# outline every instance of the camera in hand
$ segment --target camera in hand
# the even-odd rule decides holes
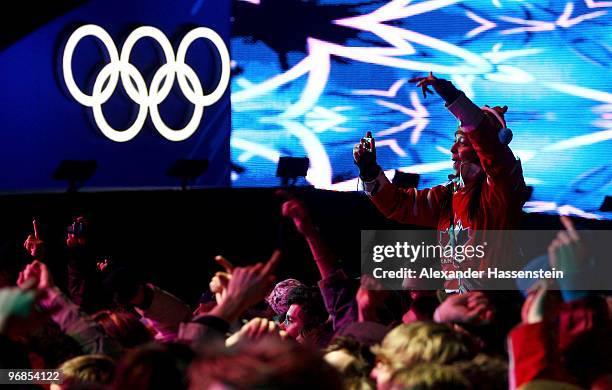
[[[67,233],[72,234],[76,237],[80,238],[85,236],[87,231],[87,226],[86,222],[82,219],[75,219],[72,224],[67,227]]]
[[[365,137],[364,140],[364,150],[367,152],[372,152],[372,148],[373,140],[371,137]]]

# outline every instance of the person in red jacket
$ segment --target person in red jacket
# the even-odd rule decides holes
[[[390,183],[377,163],[374,140],[370,131],[354,148],[353,155],[366,191],[375,205],[385,216],[398,222],[434,228],[438,230],[438,243],[444,246],[449,245],[454,246],[487,241],[487,231],[512,229],[518,226],[524,201],[525,185],[520,161],[515,158],[508,145],[512,138],[512,133],[506,126],[504,116],[508,107],[478,107],[463,93],[446,80],[437,78],[431,72],[429,76],[412,79],[422,90],[425,97],[431,86],[445,101],[445,106],[460,122],[451,150],[454,172],[447,184],[420,190],[415,188],[401,189]],[[467,269],[484,270],[493,266],[507,271],[512,261],[508,257],[517,253],[507,249],[513,244],[503,237],[497,236],[488,246],[484,257],[477,262],[472,260],[442,259],[442,269],[447,271]],[[482,288],[484,281],[477,279],[446,279],[445,289],[465,291]]]
[[[555,267],[563,271],[566,277],[553,281],[541,280],[531,288],[522,310],[522,323],[516,326],[508,335],[508,351],[510,359],[509,377],[511,390],[517,389],[532,383],[534,388],[547,380],[555,388],[562,388],[563,384],[573,384],[578,388],[609,389],[612,382],[612,362],[609,357],[612,346],[612,318],[605,299],[599,291],[590,291],[582,290],[584,283],[592,278],[589,269],[593,264],[607,261],[608,257],[589,248],[582,232],[576,229],[572,221],[566,216],[561,216],[561,222],[566,229],[560,231],[548,247],[548,261],[551,267]],[[552,291],[555,284],[559,291]]]

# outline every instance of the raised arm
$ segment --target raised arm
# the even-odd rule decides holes
[[[84,352],[90,354],[101,353],[113,356],[118,356],[121,349],[117,342],[106,335],[103,329],[57,288],[54,284],[53,279],[46,265],[38,260],[28,264],[18,279],[18,285],[22,286],[30,280],[34,280],[35,287],[44,292],[40,301],[40,305],[51,313],[52,320],[57,324],[63,332],[77,341]]]
[[[314,224],[306,207],[303,202],[293,197],[285,191],[279,190],[276,195],[288,199],[282,205],[281,212],[284,217],[291,218],[296,229],[304,238],[309,246],[311,253],[320,273],[322,279],[327,278],[333,272],[336,265],[336,255],[331,251],[322,238],[318,230]]]
[[[353,152],[354,162],[359,168],[365,191],[382,214],[386,217],[402,223],[431,227],[437,227],[442,205],[449,194],[444,186],[437,186],[430,189],[417,190],[417,188],[401,189],[390,182],[376,162],[376,154],[375,141],[370,131],[366,133],[366,137],[362,138],[360,143],[355,145]]]
[[[302,234],[307,242],[320,273],[321,279],[318,284],[327,312],[331,316],[334,330],[357,320],[357,303],[354,297],[358,287],[355,282],[349,278],[339,266],[335,254],[328,248],[314,224],[306,207],[302,202],[281,190],[279,195],[290,199],[282,204],[282,216],[291,218],[298,232]]]
[[[255,265],[246,267],[238,267],[233,269],[231,275],[227,280],[227,284],[223,287],[225,291],[219,295],[220,299],[217,306],[207,313],[195,318],[190,322],[182,324],[179,333],[180,340],[196,344],[200,342],[217,340],[225,338],[225,334],[230,328],[231,324],[235,323],[247,309],[263,300],[270,290],[275,280],[274,272],[281,258],[281,252],[276,250],[265,264],[259,263]]]
[[[551,330],[552,325],[550,318],[555,305],[551,300],[551,295],[546,281],[540,281],[532,290],[524,303],[522,310],[522,323],[515,327],[508,335],[508,349],[510,361],[509,380],[511,390],[517,389],[527,383],[539,380],[545,380],[561,382],[567,382],[572,380],[565,371],[561,359],[555,335]]]
[[[445,100],[445,106],[460,123],[461,128],[473,146],[490,183],[496,184],[498,183],[505,184],[510,182],[514,187],[524,186],[521,166],[514,156],[508,145],[512,137],[512,133],[506,126],[504,115],[508,109],[506,106],[490,108],[487,106],[480,108],[469,99],[463,92],[459,90],[448,80],[437,78],[431,73],[426,77],[413,78],[410,82],[417,82],[417,86],[422,87],[424,96],[431,91],[427,88],[431,86]]]

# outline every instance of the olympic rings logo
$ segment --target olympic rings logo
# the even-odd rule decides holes
[[[92,108],[96,124],[104,135],[115,142],[125,142],[131,140],[141,131],[149,111],[154,126],[161,135],[171,141],[181,141],[187,139],[198,129],[203,113],[203,107],[212,105],[222,97],[229,83],[230,71],[230,59],[228,50],[222,38],[213,30],[203,27],[196,28],[187,33],[180,43],[175,57],[171,43],[159,29],[148,26],[138,27],[125,40],[120,55],[110,35],[100,26],[90,24],[79,27],[68,39],[63,54],[63,73],[65,82],[69,92],[82,105]],[[104,66],[98,74],[93,86],[93,93],[89,96],[79,88],[74,79],[72,69],[72,58],[75,49],[80,40],[88,36],[93,36],[100,40],[109,54],[110,62]],[[221,75],[217,87],[210,93],[205,96],[198,76],[190,66],[185,63],[186,54],[191,44],[198,38],[208,39],[217,49],[221,60]],[[123,130],[116,130],[109,125],[102,111],[102,105],[113,95],[120,77],[122,85],[130,99],[140,106],[134,123],[128,128]],[[154,74],[149,89],[139,70],[129,62],[132,49],[137,41],[146,37],[154,39],[161,47],[166,61]],[[195,106],[190,120],[183,129],[173,129],[167,126],[159,114],[158,105],[165,100],[171,91],[176,76],[183,95]]]

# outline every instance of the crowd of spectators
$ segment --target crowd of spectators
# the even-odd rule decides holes
[[[364,274],[359,280],[348,275],[314,224],[304,203],[292,197],[283,203],[281,213],[305,239],[321,276],[317,286],[310,286],[299,280],[300,274],[285,280],[275,280],[275,270],[284,255],[277,249],[267,262],[237,268],[221,255],[214,259],[222,271],[215,273],[196,306],[191,307],[170,292],[138,277],[128,265],[98,260],[90,248],[90,222],[80,216],[67,231],[64,265],[52,272],[46,262],[46,245],[36,221],[23,246],[32,260],[22,268],[13,284],[0,286],[0,369],[60,369],[64,381],[50,385],[51,389],[352,389],[612,389],[612,300],[603,292],[574,291],[570,286],[553,286],[545,279],[533,286],[526,297],[511,291],[470,291],[463,293],[446,293],[443,289],[390,291],[377,288],[377,282]],[[549,246],[549,261],[566,273],[578,268],[584,256],[580,234],[566,216],[561,219],[566,227]]]

